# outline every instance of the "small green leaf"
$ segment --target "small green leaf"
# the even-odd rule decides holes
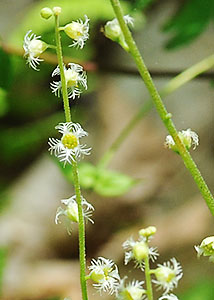
[[[111,171],[104,169],[99,170],[99,171],[95,186],[94,187],[95,192],[103,196],[111,196],[111,197],[115,196],[119,196],[124,194],[130,190],[138,181],[138,180],[133,179],[130,177],[121,173],[119,173]]]
[[[139,181],[121,173],[116,172],[98,168],[89,163],[82,162],[78,165],[79,173],[80,184],[82,188],[94,190],[98,195],[113,197],[122,195],[129,191],[132,187],[138,183]],[[72,166],[67,164],[64,169],[62,164],[59,164],[61,169],[63,173],[69,181],[73,182]]]
[[[88,189],[93,188],[96,182],[97,172],[97,168],[91,164],[89,163],[83,163],[79,165],[79,176],[80,184],[83,188]]]

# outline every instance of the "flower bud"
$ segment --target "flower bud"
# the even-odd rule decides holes
[[[41,9],[40,13],[41,17],[45,19],[49,19],[53,14],[53,12],[50,8],[46,7],[42,9]]]
[[[104,33],[106,37],[118,43],[127,51],[129,51],[129,47],[126,42],[123,34],[117,19],[113,19],[112,21],[108,21],[104,27]],[[124,20],[127,25],[129,25],[133,26],[133,18],[128,15],[126,15],[125,17],[124,15]]]
[[[53,7],[53,9],[52,9],[55,16],[61,15],[60,14],[62,9],[60,8],[62,7]]]
[[[138,242],[137,241],[133,247],[133,254],[135,259],[140,262],[141,261],[148,257],[149,255],[149,248],[146,242],[142,241]]]
[[[104,32],[106,37],[114,41],[118,41],[119,38],[121,34],[122,34],[121,29],[118,23],[113,21],[108,21],[104,27]]]
[[[155,226],[150,226],[144,229],[142,229],[139,231],[139,235],[144,237],[148,238],[156,233],[157,230]]]

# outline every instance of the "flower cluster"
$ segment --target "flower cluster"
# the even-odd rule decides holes
[[[90,153],[91,148],[86,148],[88,147],[84,144],[80,144],[80,138],[81,138],[88,135],[86,131],[83,130],[79,123],[66,122],[68,123],[61,123],[55,127],[62,135],[62,136],[60,140],[59,139],[49,138],[49,142],[48,143],[50,147],[49,149],[50,153],[55,155],[55,156],[59,158],[60,161],[64,163],[64,167],[67,163],[71,164],[73,162],[71,161],[79,160],[82,156],[87,155],[91,154]]]
[[[28,63],[34,70],[38,70],[37,67],[43,59],[39,57],[47,48],[55,48],[55,46],[50,45],[41,40],[41,36],[34,35],[30,29],[26,34],[24,38],[24,42],[23,46],[24,50],[24,57],[26,57]],[[63,27],[60,27],[60,30],[63,30],[74,42],[69,46],[82,49],[84,46],[86,41],[89,37],[89,19],[85,14],[85,22],[79,19],[68,24]],[[48,19],[54,15],[58,17],[61,12],[61,7],[55,7],[52,9],[46,7],[40,10],[42,11],[40,13],[43,19]],[[79,72],[83,70],[78,69],[73,71]],[[84,80],[83,84],[86,89],[87,87]],[[78,83],[75,79],[75,84],[77,87]],[[57,85],[55,88],[59,87]],[[76,94],[79,96],[79,93]]]
[[[162,296],[157,300],[178,300],[177,296],[171,293],[172,290],[177,287],[179,281],[182,277],[182,269],[180,264],[173,258],[169,261],[157,265],[157,268],[153,269],[149,269],[149,259],[154,261],[158,255],[156,248],[149,247],[148,244],[155,233],[156,229],[153,225],[139,231],[139,238],[136,242],[132,238],[126,241],[123,245],[126,251],[125,254],[125,266],[132,258],[135,262],[137,267],[146,273],[146,281],[150,276],[154,275],[155,279],[150,280],[157,286],[158,290],[162,288],[163,292]],[[127,284],[126,281],[127,277],[120,278],[117,267],[113,261],[99,256],[98,260],[93,259],[89,268],[91,272],[87,277],[94,281],[94,287],[100,291],[100,293],[107,292],[110,294],[115,294],[118,300],[140,300],[147,299],[148,295],[148,291],[143,287],[144,281],[133,280]],[[143,267],[145,262],[145,269]]]
[[[75,99],[75,97],[80,97],[81,92],[82,94],[83,89],[87,89],[87,78],[86,74],[83,70],[83,67],[77,64],[73,63],[69,63],[67,69],[64,65],[64,72],[66,84],[69,99],[70,98]],[[54,82],[50,84],[52,91],[55,95],[59,97],[62,89],[62,85],[61,81],[54,81]],[[58,65],[54,71],[53,70],[52,77],[53,77],[57,75],[60,75],[60,69]]]
[[[197,134],[189,128],[190,129],[180,131],[178,134],[179,137],[182,141],[187,149],[188,151],[193,145],[193,151],[199,144],[199,139]],[[179,151],[171,135],[167,135],[165,143],[165,147],[171,149],[177,153],[179,153]]]

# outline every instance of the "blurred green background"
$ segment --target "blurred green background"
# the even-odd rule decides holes
[[[8,0],[0,2],[0,35],[1,39],[0,58],[0,124],[1,128],[0,141],[1,148],[0,163],[0,286],[3,299],[60,299],[64,297],[80,300],[77,234],[76,227],[68,237],[64,227],[54,225],[54,216],[61,199],[70,197],[73,192],[71,170],[68,165],[65,169],[47,153],[47,138],[57,136],[55,126],[64,120],[62,101],[53,95],[50,90],[51,74],[56,65],[53,50],[47,53],[38,73],[29,68],[22,55],[23,37],[29,29],[48,43],[54,43],[54,30],[53,19],[43,20],[39,14],[40,9],[46,6],[52,7],[57,5],[62,7],[61,25],[87,15],[90,19],[90,38],[82,51],[66,47],[72,42],[62,33],[63,53],[72,61],[79,61],[88,71],[88,90],[77,100],[71,101],[72,117],[73,121],[81,123],[90,136],[86,141],[93,148],[92,155],[86,158],[80,167],[80,177],[84,196],[95,206],[94,225],[87,224],[87,248],[88,260],[99,255],[109,257],[117,262],[123,276],[128,273],[130,278],[142,279],[142,274],[131,266],[123,267],[122,242],[144,226],[155,225],[159,229],[153,244],[158,245],[161,254],[159,263],[175,256],[182,263],[184,276],[176,293],[181,300],[212,300],[214,292],[213,277],[213,266],[205,259],[197,260],[193,245],[198,244],[205,236],[213,234],[213,220],[191,177],[185,169],[180,158],[163,147],[166,132],[155,111],[150,112],[139,124],[114,156],[109,168],[102,173],[96,168],[96,164],[126,124],[148,98],[148,94],[130,58],[120,47],[104,37],[101,29],[107,20],[115,18],[108,0],[69,0],[53,1]],[[134,36],[157,85],[160,89],[175,75],[213,53],[214,49],[213,29],[214,13],[214,2],[210,0],[127,0],[123,0],[124,11],[135,18]],[[179,130],[190,128],[200,135],[200,145],[193,155],[209,186],[213,187],[213,132],[214,126],[213,68],[204,75],[185,85],[164,100]],[[94,300],[99,298],[89,286],[89,293]]]

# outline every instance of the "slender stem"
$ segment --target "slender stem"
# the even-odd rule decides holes
[[[74,185],[75,189],[76,199],[78,205],[79,225],[79,250],[80,270],[80,279],[82,292],[82,296],[83,300],[87,300],[88,299],[87,295],[87,291],[85,271],[86,267],[85,248],[85,228],[83,212],[82,207],[82,198],[80,189],[79,178],[78,170],[76,161],[75,160],[72,164],[73,174]]]
[[[56,48],[57,55],[59,67],[60,69],[60,75],[62,87],[62,92],[64,107],[66,122],[70,122],[71,120],[71,116],[69,104],[67,89],[66,84],[64,69],[63,59],[61,43],[61,39],[59,31],[59,16],[56,15],[55,18],[55,28]]]
[[[73,177],[75,190],[76,199],[78,207],[78,211],[79,221],[78,225],[79,227],[79,249],[80,271],[80,279],[82,294],[82,300],[88,300],[85,272],[86,267],[85,250],[85,228],[83,212],[82,205],[82,199],[80,187],[78,170],[76,161],[73,161],[72,164]],[[55,15],[55,25],[57,53],[58,61],[60,69],[60,73],[62,88],[63,101],[64,105],[65,116],[66,122],[70,122],[71,118],[69,102],[68,98],[66,82],[65,78],[63,60],[61,42],[59,31],[59,17]]]
[[[149,261],[149,257],[148,257],[144,259],[145,267],[145,276],[147,291],[147,296],[148,300],[153,300],[153,294],[152,285],[150,271]]]
[[[133,58],[138,68],[140,74],[150,94],[157,111],[165,126],[170,134],[173,138],[186,167],[190,172],[195,181],[209,208],[212,214],[214,215],[214,199],[209,189],[200,172],[187,149],[179,137],[178,133],[169,113],[168,113],[162,100],[154,84],[149,72],[137,47],[130,31],[123,18],[123,12],[119,0],[110,0],[115,13],[125,38],[126,42],[129,47],[129,52]]]
[[[152,99],[148,99],[142,106],[122,130],[118,137],[117,137],[113,143],[104,155],[103,155],[98,164],[99,167],[106,167],[118,149],[127,137],[132,131],[142,118],[152,109],[153,105]],[[202,73],[208,70],[214,66],[214,55],[211,55],[182,72],[174,78],[167,83],[165,87],[161,90],[160,95],[162,96],[166,96],[170,94],[179,88],[186,83],[190,81],[197,76]]]

